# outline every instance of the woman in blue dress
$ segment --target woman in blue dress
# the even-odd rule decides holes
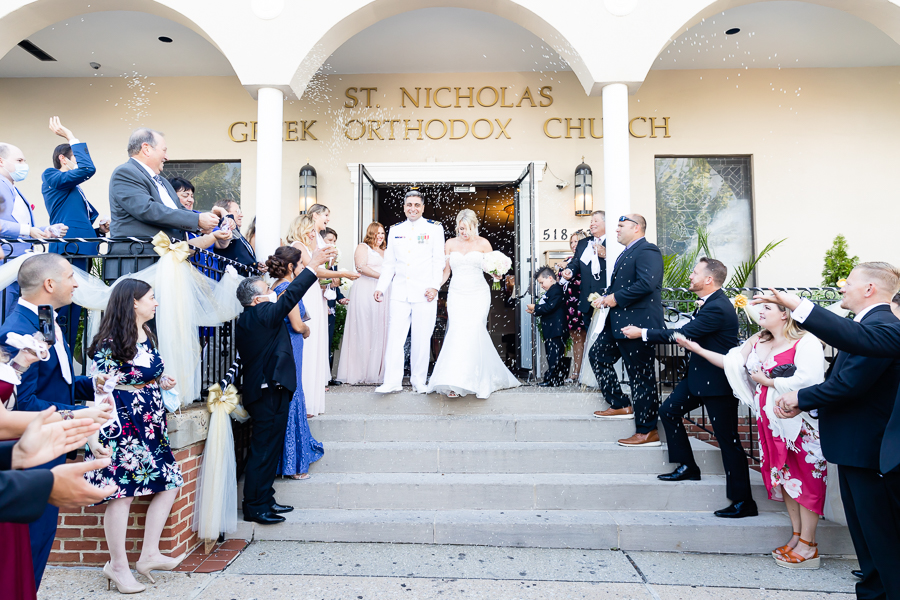
[[[117,485],[118,491],[108,498],[103,524],[111,560],[104,566],[103,575],[123,593],[143,592],[144,586],[136,581],[130,569],[125,545],[130,509],[134,497],[153,495],[147,511],[140,557],[136,564],[136,570],[153,582],[152,570],[171,570],[178,566],[187,554],[171,558],[159,552],[159,539],[183,482],[182,474],[172,452],[167,433],[166,413],[160,391],[174,388],[175,380],[164,375],[164,364],[158,352],[154,335],[146,323],[154,317],[157,305],[151,285],[135,279],[123,279],[113,289],[98,332],[87,352],[93,361],[90,368],[91,375],[105,373],[117,379],[112,394],[116,417],[89,440],[85,460],[110,457],[112,461],[107,468],[87,473],[84,477],[95,486]]]
[[[321,458],[324,453],[323,445],[313,438],[309,428],[301,375],[304,339],[309,335],[310,329],[303,321],[305,310],[302,300],[291,311],[285,321],[291,339],[293,354],[296,366],[297,386],[291,401],[282,459],[278,469],[279,474],[296,479],[309,479],[308,471],[311,464]],[[303,267],[300,250],[289,246],[281,246],[266,262],[269,275],[277,279],[272,289],[280,296]]]

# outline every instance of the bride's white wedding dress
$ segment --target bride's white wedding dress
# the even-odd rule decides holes
[[[448,393],[452,391],[460,395],[474,394],[479,398],[487,398],[496,390],[516,387],[521,384],[506,367],[500,358],[487,331],[487,319],[490,308],[491,293],[482,269],[483,253],[478,251],[463,253],[455,251],[449,255],[451,274],[447,304],[448,316],[448,326],[447,333],[429,383],[428,392]]]

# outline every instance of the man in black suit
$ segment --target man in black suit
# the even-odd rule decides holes
[[[848,526],[863,576],[856,586],[857,598],[900,598],[900,532],[897,520],[899,512],[891,519],[892,502],[888,483],[897,480],[896,473],[883,476],[880,472],[885,432],[892,417],[900,381],[900,358],[869,358],[841,351],[836,357],[823,383],[782,396],[776,411],[777,416],[789,417],[813,409],[818,409],[821,445],[825,458],[838,466],[840,489]],[[862,263],[852,270],[841,292],[843,299],[841,306],[856,314],[854,321],[865,326],[880,324],[899,324],[890,307],[891,298],[900,284],[900,272],[886,263]],[[896,452],[885,465],[888,473],[900,459]]]
[[[687,377],[681,380],[660,409],[660,416],[665,430],[670,462],[681,465],[671,473],[657,476],[664,481],[701,480],[701,472],[695,461],[683,422],[684,416],[700,406],[705,406],[720,448],[726,476],[726,495],[733,502],[729,507],[715,512],[717,517],[738,518],[758,515],[757,507],[752,498],[747,457],[741,445],[738,434],[738,402],[722,369],[710,363],[698,354],[692,353],[689,358]],[[640,339],[655,344],[672,342],[676,331],[710,351],[725,355],[738,344],[739,323],[735,309],[721,289],[727,277],[727,267],[719,260],[702,257],[691,274],[689,290],[698,296],[692,320],[678,330],[662,329],[641,329],[633,326],[625,327],[622,331],[630,339]]]
[[[581,279],[579,298],[579,310],[586,322],[585,327],[589,326],[590,316],[593,312],[588,297],[593,293],[602,294],[606,288],[606,238],[605,211],[599,210],[592,213],[589,227],[591,235],[579,241],[575,250],[574,257],[570,262],[569,267],[562,272],[562,277],[569,281],[580,275]]]
[[[610,308],[604,328],[589,351],[590,363],[606,401],[611,405],[610,409],[594,412],[595,417],[605,419],[635,419],[636,432],[632,437],[617,441],[622,446],[661,446],[657,428],[658,395],[654,366],[655,350],[641,341],[627,339],[621,330],[628,325],[649,329],[664,329],[661,293],[663,270],[662,255],[658,247],[645,239],[646,219],[637,213],[620,217],[617,227],[617,241],[626,247],[616,261],[606,296],[596,301],[597,305]],[[612,365],[622,357],[630,379],[632,394],[631,401],[623,392]]]
[[[548,369],[544,376],[540,387],[562,386],[565,375],[561,370],[560,360],[565,352],[565,342],[568,332],[565,320],[565,303],[562,287],[558,282],[553,270],[545,265],[536,273],[535,278],[545,292],[538,305],[528,304],[525,311],[541,318],[541,330],[548,362]]]
[[[291,282],[279,299],[260,277],[250,277],[239,283],[236,296],[244,309],[238,320],[235,333],[237,350],[242,359],[243,375],[242,402],[253,419],[249,456],[245,470],[243,509],[244,520],[264,524],[278,523],[286,520],[280,515],[294,509],[275,503],[273,483],[282,452],[291,398],[296,387],[297,375],[291,342],[284,320],[306,291],[318,282],[315,269],[336,255],[336,248],[330,247],[314,251],[308,266]]]
[[[219,223],[219,219],[214,213],[196,213],[183,207],[170,183],[160,175],[167,158],[167,146],[163,134],[147,128],[138,128],[131,134],[128,144],[129,160],[115,169],[111,176],[109,186],[109,198],[111,217],[110,234],[112,238],[123,237],[151,238],[161,231],[171,238],[183,239],[185,231],[202,231],[207,234]],[[121,264],[115,260],[107,260],[105,278],[109,280],[144,268],[152,264],[152,260],[122,259]],[[109,255],[137,254],[156,255],[151,244],[118,243],[111,245]]]

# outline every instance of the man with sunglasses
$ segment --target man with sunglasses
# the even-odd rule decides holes
[[[603,419],[635,419],[636,432],[633,436],[617,441],[621,446],[661,446],[657,429],[658,397],[654,367],[655,352],[653,346],[644,344],[641,340],[629,340],[622,332],[623,327],[632,326],[645,329],[663,329],[664,325],[661,293],[663,274],[663,259],[659,248],[645,239],[646,221],[640,214],[620,216],[616,231],[617,239],[625,248],[615,262],[607,294],[595,302],[595,306],[610,308],[605,327],[589,351],[590,363],[605,399],[610,405],[609,409],[595,412],[593,416]],[[621,357],[629,376],[632,393],[631,400],[624,394],[612,365]]]

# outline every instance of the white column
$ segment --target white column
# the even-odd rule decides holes
[[[256,195],[256,239],[255,246],[257,259],[263,263],[276,249],[283,234],[281,221],[282,209],[282,140],[283,106],[284,97],[281,90],[273,88],[259,88],[258,93]]]
[[[607,84],[602,90],[604,181],[604,192],[606,219],[607,245],[607,285],[611,278],[615,261],[624,248],[616,240],[616,228],[619,217],[630,212],[630,170],[628,116],[628,88],[624,83]]]

